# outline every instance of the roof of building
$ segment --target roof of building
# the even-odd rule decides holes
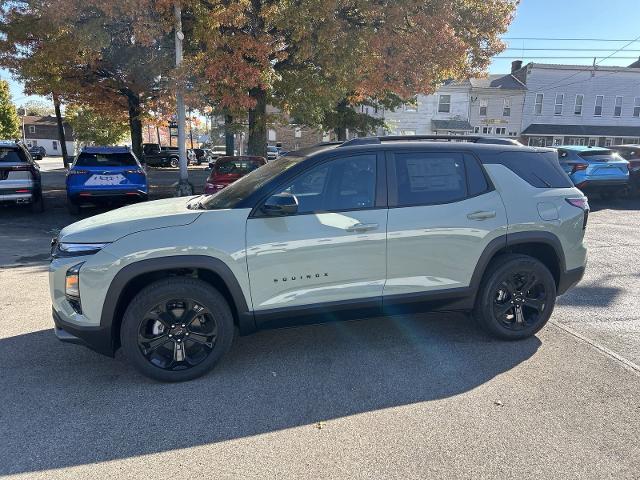
[[[472,127],[467,120],[431,120],[432,128],[434,130],[456,130],[471,131]]]
[[[557,135],[580,136],[592,136],[629,137],[640,137],[640,126],[614,126],[582,125],[539,124],[532,124],[522,131],[522,135]]]
[[[24,121],[25,125],[37,125],[50,126],[57,127],[57,121],[55,116],[24,116]]]
[[[504,89],[523,90],[527,88],[523,83],[511,74],[492,74],[482,78],[470,78],[470,83],[473,88],[493,88]]]
[[[522,67],[523,69],[530,68],[550,69],[561,70],[571,70],[590,71],[594,69],[594,65],[582,65],[560,64],[550,64],[531,62]],[[594,70],[603,71],[621,71],[640,72],[634,64],[639,62],[636,62],[628,67],[618,66],[614,66],[596,65]]]

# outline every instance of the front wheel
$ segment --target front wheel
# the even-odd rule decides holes
[[[229,306],[223,296],[209,284],[193,278],[172,277],[154,283],[143,289],[132,301],[124,314],[121,332],[121,344],[126,357],[138,371],[151,378],[161,381],[176,382],[194,379],[208,372],[230,348],[234,333],[233,319]]]
[[[179,166],[179,159],[174,157],[173,156],[170,160],[170,166],[173,168],[178,168]]]
[[[547,267],[537,259],[526,255],[508,254],[496,258],[486,272],[478,294],[474,315],[487,332],[499,338],[513,340],[526,338],[535,334],[547,323],[554,309],[556,298],[556,286],[554,278]]]

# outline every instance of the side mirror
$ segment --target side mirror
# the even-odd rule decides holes
[[[295,214],[298,210],[298,200],[294,195],[287,193],[282,193],[273,195],[266,200],[262,207],[262,212],[269,216],[283,216]]]

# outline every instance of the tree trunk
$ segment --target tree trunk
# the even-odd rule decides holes
[[[130,91],[126,94],[128,102],[128,108],[130,131],[133,152],[141,162],[143,158],[143,152],[142,145],[143,141],[142,132],[142,120],[141,122],[142,109],[140,103],[140,99],[138,95]]]
[[[64,130],[64,126],[62,117],[61,113],[60,102],[58,95],[56,93],[52,93],[57,124],[58,132],[58,136],[61,148],[61,152],[63,159],[63,163],[65,168],[69,167],[68,155],[66,145],[66,138]]]
[[[267,125],[266,108],[267,98],[266,91],[261,88],[257,87],[250,90],[249,94],[256,102],[255,107],[249,110],[248,119],[249,126],[248,139],[248,154],[260,156],[267,158]]]
[[[228,156],[233,156],[235,153],[234,137],[234,133],[232,128],[233,122],[233,116],[226,113],[224,117],[225,125],[225,154]]]
[[[337,117],[338,119],[338,123],[334,129],[338,141],[346,141],[347,134],[346,115],[348,107],[347,100],[345,99],[341,99],[336,106]]]

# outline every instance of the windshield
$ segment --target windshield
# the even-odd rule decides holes
[[[237,174],[244,175],[249,173],[261,166],[264,163],[258,160],[246,159],[237,159],[233,160],[226,160],[215,164],[215,172],[222,175],[233,174]]]
[[[19,163],[26,162],[26,158],[22,158],[25,156],[19,150],[11,148],[0,148],[0,162],[15,163]]]
[[[271,180],[301,161],[305,157],[284,157],[281,161],[269,163],[261,167],[256,169],[224,189],[213,195],[206,197],[201,203],[204,208],[209,209],[221,209],[232,208],[241,201],[249,196]]]
[[[138,166],[138,165],[134,157],[129,153],[94,154],[81,153],[76,160],[75,166],[84,167],[107,167],[130,166]]]

